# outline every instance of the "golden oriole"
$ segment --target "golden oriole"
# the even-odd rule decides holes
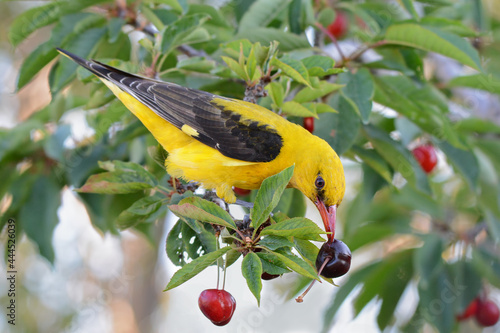
[[[344,171],[339,157],[327,142],[269,110],[260,106],[243,101],[219,96],[175,84],[142,77],[122,71],[97,61],[88,61],[62,49],[58,51],[95,74],[148,129],[169,154],[165,162],[167,171],[171,176],[201,183],[206,189],[215,189],[218,196],[230,204],[236,201],[232,186],[247,189],[258,189],[264,179],[295,164],[294,173],[288,186],[298,189],[316,205],[320,213],[330,240],[334,238],[336,209],[343,199],[345,188]]]

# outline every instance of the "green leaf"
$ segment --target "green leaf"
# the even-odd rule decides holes
[[[213,60],[209,60],[203,57],[191,57],[189,58],[180,60],[177,64],[177,68],[178,68],[191,71],[204,73],[208,73],[215,68],[215,63]]]
[[[275,259],[281,263],[277,266],[283,265],[296,272],[306,277],[313,279],[319,280],[317,273],[313,267],[301,259],[296,256],[292,254],[283,254],[275,251],[269,253],[273,255],[277,258]]]
[[[41,177],[36,180],[31,188],[26,202],[21,208],[19,214],[19,220],[22,224],[25,232],[28,237],[37,244],[41,255],[52,263],[54,262],[54,252],[52,242],[53,232],[59,221],[57,211],[61,203],[61,187],[55,179],[51,177]]]
[[[300,21],[302,6],[302,0],[292,0],[288,8],[288,21],[290,28],[291,32],[295,33],[293,34],[298,34],[302,33],[302,29],[301,26]]]
[[[346,85],[342,90],[343,95],[354,102],[353,107],[360,116],[364,124],[368,123],[370,114],[372,109],[372,101],[374,94],[374,84],[369,70],[365,68],[361,68],[355,73],[350,72],[339,74],[339,82]]]
[[[191,197],[184,199],[177,205],[170,205],[169,208],[174,214],[182,218],[188,218],[207,223],[211,223],[224,226],[231,229],[235,230],[237,229],[236,225],[227,212],[214,203],[197,197]]]
[[[285,92],[283,87],[280,83],[273,81],[266,86],[266,90],[268,91],[268,94],[271,98],[274,104],[279,108],[281,108],[283,104],[284,96]]]
[[[230,214],[225,210],[215,203],[201,198],[199,197],[193,196],[182,200],[179,204],[187,204],[185,203],[191,204],[223,220],[229,224],[234,228],[236,228],[236,224]]]
[[[217,250],[216,246],[217,240],[213,233],[213,229],[208,225],[192,220],[191,220],[189,225],[181,220],[178,220],[167,237],[166,248],[167,254],[172,262],[173,263],[178,266],[183,266],[187,263],[187,259],[195,259],[203,255]],[[195,229],[192,228],[193,225]]]
[[[454,276],[453,284],[454,288],[453,293],[458,299],[454,302],[454,313],[457,315],[463,313],[470,303],[481,293],[482,285],[482,277],[470,261],[459,260],[447,266],[451,276]]]
[[[118,227],[123,230],[131,227],[143,222],[159,210],[166,199],[161,197],[160,195],[155,195],[142,198],[137,201],[119,215],[116,222]]]
[[[147,0],[145,1],[157,4],[163,4],[168,6],[173,10],[180,14],[182,14],[186,12],[188,8],[187,1],[185,0]]]
[[[248,286],[250,290],[256,298],[259,306],[260,306],[260,295],[262,288],[262,283],[261,276],[263,272],[261,261],[257,255],[253,252],[249,252],[243,259],[241,268],[243,277],[245,278]]]
[[[436,275],[439,275],[444,266],[444,262],[441,255],[444,250],[444,246],[442,238],[436,234],[421,235],[421,237],[425,243],[414,251],[414,259],[413,259],[415,270],[420,276],[419,284],[424,288],[429,288],[429,284],[432,282]]]
[[[294,167],[293,165],[274,175],[269,177],[264,180],[258,192],[254,202],[254,206],[251,211],[250,215],[254,229],[257,230],[261,224],[265,222],[269,217],[269,215],[277,205],[282,194],[289,182],[293,174]]]
[[[302,103],[313,101],[340,89],[344,86],[343,85],[330,83],[325,81],[321,81],[318,86],[313,88],[311,87],[305,87],[298,92],[293,99],[295,102]]]
[[[80,192],[92,193],[111,194],[118,194],[131,193],[151,188],[157,185],[157,181],[155,177],[141,166],[132,162],[112,161],[107,161],[109,162],[100,163],[100,167],[111,171],[98,174],[91,175],[83,186],[76,191]]]
[[[262,266],[264,271],[270,274],[275,275],[281,275],[287,273],[291,272],[290,271],[285,264],[280,261],[279,260],[274,254],[267,252],[258,252],[257,254],[261,261]]]
[[[480,118],[476,118],[470,117],[472,118],[466,118],[461,120],[454,123],[454,128],[458,131],[462,133],[489,133],[500,134],[500,126],[488,120]]]
[[[280,14],[280,12],[286,8],[291,0],[258,0],[253,3],[245,13],[241,19],[239,26],[239,31],[251,31],[256,28],[265,27],[269,25],[274,18]]]
[[[413,0],[399,0],[403,5],[404,7],[413,18],[413,19],[418,20],[419,18],[419,16],[415,9],[413,4]]]
[[[376,262],[353,272],[349,272],[349,278],[345,284],[341,285],[335,295],[335,297],[328,307],[325,312],[322,332],[329,332],[334,318],[341,306],[356,287],[363,283],[366,279],[370,277],[372,273],[382,262]]]
[[[311,88],[308,71],[302,62],[291,58],[286,56],[279,59],[275,58],[275,57],[271,60],[270,64],[283,72],[286,75],[294,80],[307,86]]]
[[[467,182],[472,189],[476,189],[479,175],[479,167],[477,159],[474,153],[470,149],[464,150],[456,148],[451,145],[448,142],[442,141],[438,143],[439,148],[443,151],[451,163],[465,178]]]
[[[308,70],[310,76],[314,76],[321,77],[328,75],[337,74],[345,71],[341,68],[335,68],[335,61],[330,57],[324,56],[314,55],[305,58],[301,60],[301,61]]]
[[[285,237],[269,235],[269,236],[264,237],[260,240],[258,244],[259,246],[263,246],[273,251],[283,247],[292,247],[295,245],[286,237]]]
[[[473,74],[475,75],[462,76],[456,77],[448,82],[448,87],[452,88],[455,87],[466,87],[470,88],[484,90],[496,94],[500,94],[500,79],[496,78],[491,74]]]
[[[268,45],[272,42],[276,41],[279,42],[279,47],[280,51],[285,52],[289,52],[294,50],[310,48],[310,44],[306,38],[302,36],[298,36],[292,33],[286,32],[279,29],[259,27],[255,27],[247,30],[240,30],[235,38],[242,39],[247,39],[253,43],[259,42],[263,45]]]
[[[304,258],[309,261],[310,264],[315,264],[317,256],[319,252],[319,251],[318,247],[309,241],[308,240],[300,239],[295,237],[294,240],[295,246],[300,255]]]
[[[467,26],[458,20],[454,20],[442,17],[427,16],[422,18],[420,22],[423,26],[426,26],[438,28],[446,32],[452,33],[464,37],[476,37],[479,33],[471,27]]]
[[[394,140],[385,132],[380,129],[370,125],[364,127],[365,132],[373,145],[379,154],[413,186],[422,191],[428,193],[430,189],[427,177],[423,170],[413,156],[411,152],[404,147],[401,143]]]
[[[29,82],[33,79],[35,75],[53,59],[59,54],[50,42],[41,44],[25,58],[20,68],[17,83],[17,88],[18,90],[25,86]]]
[[[164,291],[170,290],[182,284],[198,274],[213,263],[227,252],[233,248],[230,245],[195,259],[189,263],[185,264],[182,268],[175,273],[174,274],[166,287]]]
[[[319,116],[319,121],[315,121],[315,134],[329,143],[339,156],[344,153],[352,146],[358,134],[361,124],[360,118],[350,103],[342,96],[334,96],[329,103],[334,109],[339,110],[339,113],[324,113]]]
[[[161,50],[162,53],[167,53],[179,45],[186,44],[186,38],[198,28],[202,24],[210,17],[205,14],[192,14],[194,15],[185,16],[181,18],[172,24],[166,26],[162,33]]]
[[[295,101],[289,101],[282,104],[282,111],[286,114],[290,116],[305,117],[313,117],[318,118],[318,116],[312,111],[303,105]]]
[[[335,21],[336,17],[336,12],[330,7],[326,7],[321,10],[318,15],[317,20],[323,27],[327,27]]]
[[[418,89],[412,80],[402,75],[396,76],[379,76],[373,79],[376,83],[374,101],[378,103],[386,106],[404,115],[423,130],[440,139],[446,140],[457,147],[464,147],[457,134],[451,126],[449,118],[445,115],[443,111],[437,108],[440,103],[439,99],[433,97],[434,90],[424,88]],[[448,106],[443,106],[446,110]]]
[[[287,188],[283,193],[278,204],[272,212],[278,213],[276,212],[281,212],[285,214],[290,217],[304,217],[306,210],[306,199],[304,195],[299,190],[292,188]]]
[[[106,27],[100,27],[98,28],[92,28],[83,32],[76,38],[72,40],[67,44],[65,44],[65,49],[79,55],[83,58],[87,58],[91,53],[105,34],[107,30]],[[53,94],[57,93],[74,79],[76,74],[76,70],[79,65],[65,57],[61,57],[59,61],[52,69],[49,75],[49,85]]]
[[[408,283],[413,276],[412,261],[412,250],[406,250],[392,255],[392,256],[385,258],[381,264],[376,266],[376,269],[365,279],[363,287],[354,302],[355,314],[359,314],[364,307],[377,295],[382,299],[382,304],[376,320],[381,331],[388,325],[394,314],[394,311]]]
[[[9,29],[8,35],[9,39],[14,46],[16,46],[36,30],[53,23],[60,19],[64,15],[78,12],[87,7],[98,4],[107,0],[92,0],[68,1],[57,1],[51,2],[45,5],[35,7],[28,10],[16,17]]]
[[[222,60],[228,65],[228,67],[242,79],[249,82],[249,78],[243,66],[241,66],[238,62],[233,59],[228,57],[222,56]]]
[[[271,235],[285,237],[293,237],[301,239],[306,239],[318,241],[326,241],[319,235],[327,233],[320,228],[319,228],[317,224],[310,220],[306,218],[302,217],[298,217],[283,221],[279,223],[273,224],[265,228],[261,231],[261,235]]]
[[[385,39],[388,43],[408,46],[421,49],[427,51],[438,53],[456,60],[477,70],[481,70],[481,66],[479,56],[476,50],[465,40],[458,36],[433,27],[426,27],[412,23],[392,24],[387,30]]]
[[[388,164],[375,150],[371,149],[364,149],[358,146],[354,145],[351,149],[362,161],[368,165],[382,177],[388,183],[392,183],[392,173]]]

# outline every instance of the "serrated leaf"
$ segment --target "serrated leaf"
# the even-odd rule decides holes
[[[164,31],[162,32],[161,51],[163,53],[167,53],[174,48],[182,44],[186,44],[186,38],[198,28],[202,24],[210,17],[205,14],[192,14],[194,15],[185,16],[181,18],[175,22],[165,27]]]
[[[22,221],[24,231],[28,237],[37,244],[40,254],[53,264],[54,259],[54,252],[52,242],[53,232],[59,221],[57,211],[61,203],[61,187],[56,180],[51,177],[39,177],[33,184],[26,201],[21,208],[19,214],[19,220]]]
[[[342,93],[346,97],[354,102],[355,109],[360,116],[364,124],[368,123],[372,108],[372,101],[374,94],[374,84],[369,70],[365,68],[361,68],[355,73],[350,72],[339,74],[339,82],[346,85],[342,89]]]
[[[238,260],[242,253],[236,250],[233,249],[226,253],[226,257],[224,262],[225,268],[229,267],[233,264]]]
[[[430,189],[427,177],[410,151],[405,148],[401,143],[394,140],[386,133],[380,129],[370,125],[365,127],[365,132],[378,153],[411,184],[418,189],[426,193],[430,192]]]
[[[491,74],[474,74],[476,75],[460,76],[454,78],[448,82],[448,87],[466,87],[470,88],[484,90],[496,94],[500,94],[500,79],[496,78]]]
[[[282,108],[281,108],[284,113],[290,116],[305,117],[313,117],[318,118],[317,114],[315,113],[305,106],[295,101],[289,101],[284,103],[283,102]]]
[[[288,76],[294,80],[307,86],[311,87],[309,79],[309,75],[307,70],[303,63],[287,56],[280,59],[275,58],[275,57],[271,59],[270,65],[271,65],[281,70],[284,74]]]
[[[233,59],[228,57],[222,56],[223,61],[228,65],[228,67],[242,79],[246,81],[250,81],[248,75],[245,70],[238,62]]]
[[[392,181],[392,173],[387,162],[379,155],[376,151],[368,149],[364,149],[358,146],[353,146],[351,149],[362,161],[368,165],[380,175],[385,180],[389,183],[393,182]]]
[[[272,254],[277,257],[277,259],[284,265],[290,269],[304,276],[312,279],[319,280],[316,270],[310,265],[304,261],[300,258],[292,254],[284,254],[277,252],[272,251]]]
[[[270,236],[262,237],[264,238],[259,241],[259,246],[263,246],[273,251],[278,249],[282,247],[292,247],[295,245],[286,237],[268,235]]]
[[[324,56],[314,55],[305,58],[300,61],[305,65],[308,70],[310,76],[314,76],[321,77],[328,75],[337,74],[345,71],[341,68],[335,68],[335,61],[330,57]]]
[[[306,218],[302,217],[298,217],[283,221],[279,223],[273,224],[265,228],[261,231],[261,235],[271,235],[285,237],[293,237],[302,239],[306,239],[318,241],[326,241],[319,235],[327,233],[320,228],[319,228],[317,224],[310,220]]]
[[[138,224],[144,221],[159,210],[166,199],[154,194],[153,196],[148,196],[138,200],[128,208],[119,215],[116,222],[118,227],[123,230],[129,228]]]
[[[317,256],[319,252],[319,248],[308,240],[301,239],[295,237],[294,240],[295,246],[300,255],[304,258],[310,262],[310,264],[315,264]]]
[[[354,142],[358,134],[361,124],[360,118],[357,114],[352,105],[348,103],[342,95],[333,97],[330,103],[334,109],[339,110],[339,113],[324,113],[319,116],[319,121],[315,121],[315,134],[329,143],[339,156],[348,150]]]
[[[273,211],[275,213],[281,212],[285,214],[289,217],[303,217],[306,212],[306,199],[304,195],[299,190],[292,188],[287,188],[283,193],[278,204]]]
[[[236,230],[237,228],[234,222],[230,217],[228,213],[214,203],[194,196],[182,200],[178,205],[170,205],[169,208],[173,213],[182,218],[188,218],[207,223],[211,223],[224,226],[231,229]]]
[[[321,81],[318,86],[313,88],[311,87],[305,87],[298,92],[293,99],[295,101],[299,103],[303,103],[313,101],[340,89],[345,86],[341,84],[335,84],[324,81]]]
[[[326,113],[339,113],[339,112],[329,105],[325,103],[314,103],[316,111],[317,114]]]
[[[284,9],[289,4],[291,0],[256,0],[245,13],[241,19],[239,27],[239,31],[252,31],[254,28],[265,27]]]
[[[419,16],[415,9],[413,4],[413,0],[399,0],[403,5],[404,7],[413,18],[413,19],[418,20],[419,18]]]
[[[213,252],[211,252],[190,262],[186,264],[174,274],[166,287],[164,291],[170,290],[182,284],[195,276],[213,263],[227,252],[233,248],[230,245]]]
[[[113,194],[118,194],[131,193],[151,188],[156,186],[157,182],[156,178],[141,166],[130,162],[112,161],[114,162],[101,163],[100,166],[112,171],[91,175],[86,182],[81,188],[77,189],[78,192],[90,193]]]
[[[241,268],[243,277],[245,278],[248,286],[253,295],[256,297],[259,307],[260,305],[260,295],[262,288],[262,283],[261,276],[263,272],[261,261],[257,255],[253,252],[249,252],[243,259]]]
[[[479,175],[479,167],[477,159],[473,152],[470,149],[464,150],[456,148],[449,144],[448,142],[443,141],[438,143],[439,148],[443,151],[451,163],[465,178],[467,182],[472,189],[476,189]]]
[[[271,98],[274,104],[279,108],[281,108],[283,104],[284,96],[284,89],[282,85],[280,83],[273,81],[266,86],[266,90],[268,91],[268,94]]]
[[[433,27],[425,27],[417,24],[409,23],[391,25],[387,30],[385,39],[388,43],[408,46],[421,49],[427,51],[438,53],[456,60],[477,70],[481,70],[481,65],[478,53],[467,41],[458,36]]]
[[[195,259],[205,254],[216,250],[216,241],[215,236],[212,235],[213,239],[213,247],[207,247],[204,242],[202,242],[198,234],[185,223],[181,220],[178,220],[167,236],[166,247],[167,255],[174,265],[179,266],[183,266],[187,263],[186,259]]]
[[[23,62],[19,71],[17,82],[17,88],[18,90],[25,86],[29,82],[33,79],[36,74],[53,59],[58,55],[57,51],[50,43],[44,43],[40,45],[26,57]]]
[[[284,190],[288,184],[293,174],[294,167],[293,165],[274,175],[269,177],[264,180],[258,192],[254,202],[254,206],[252,209],[250,214],[253,226],[255,230],[268,219],[269,215],[276,206]]]
[[[291,272],[290,271],[285,264],[280,261],[277,256],[269,252],[258,252],[257,254],[261,261],[262,266],[264,271],[270,274],[277,275],[281,275],[287,273]]]

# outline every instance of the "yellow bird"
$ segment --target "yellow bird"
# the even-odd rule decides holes
[[[295,164],[294,173],[288,186],[299,190],[317,206],[330,240],[334,237],[337,206],[341,203],[345,190],[345,181],[343,167],[338,156],[328,143],[299,126],[290,122],[266,108],[240,100],[227,98],[165,82],[142,77],[128,73],[96,61],[88,61],[62,49],[58,51],[95,74],[148,129],[169,154],[165,162],[167,171],[171,176],[201,183],[206,189],[215,189],[218,196],[230,204],[236,201],[232,186],[247,189],[258,189],[264,179]]]

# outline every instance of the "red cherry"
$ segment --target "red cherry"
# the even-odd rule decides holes
[[[320,270],[324,263],[327,258],[329,259],[320,274],[325,277],[330,278],[334,278],[339,277],[345,274],[349,271],[351,263],[351,252],[347,245],[338,239],[335,239],[331,242],[325,242],[318,253],[315,264],[318,271]]]
[[[234,298],[231,294],[224,290],[214,289],[207,289],[202,292],[199,297],[198,302],[199,307],[202,312],[206,317],[212,321],[212,323],[218,326],[223,326],[227,324],[231,319],[236,307],[236,302]]]
[[[432,145],[423,145],[414,149],[412,152],[414,156],[421,166],[423,170],[427,173],[429,173],[433,170],[437,163],[437,155],[435,150]]]
[[[479,302],[479,298],[475,298],[468,306],[462,314],[456,316],[456,320],[458,321],[462,321],[471,317],[477,313],[478,306]]]
[[[500,311],[498,307],[494,302],[490,300],[484,301],[479,301],[477,310],[476,315],[476,321],[482,326],[487,327],[495,325],[498,321],[500,316]]]
[[[240,187],[234,187],[234,192],[239,196],[246,196],[250,194],[251,192],[251,190],[239,188]]]
[[[336,38],[339,39],[343,37],[347,32],[348,28],[348,20],[347,16],[343,12],[339,11],[336,12],[336,17],[333,23],[330,24],[327,28],[330,33]]]
[[[261,276],[261,279],[264,280],[270,280],[280,277],[280,275],[270,274],[266,272],[263,272]]]
[[[314,117],[305,117],[303,120],[303,127],[311,133],[313,133],[314,129]]]

